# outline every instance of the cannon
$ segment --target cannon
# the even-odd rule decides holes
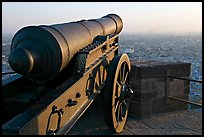
[[[2,80],[2,97],[3,111],[2,134],[35,135],[56,135],[67,134],[80,117],[97,97],[103,98],[104,116],[108,127],[118,133],[122,132],[127,118],[130,99],[133,93],[130,85],[129,76],[131,68],[129,57],[125,53],[121,55],[118,54],[119,44],[119,33],[122,31],[123,25],[122,19],[116,14],[109,14],[100,18],[50,25],[27,26],[19,30],[13,37],[11,45],[11,51],[8,59],[10,67],[14,70],[15,74],[7,79]]]

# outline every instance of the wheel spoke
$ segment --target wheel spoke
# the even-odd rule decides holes
[[[115,106],[114,112],[116,112],[117,109],[119,105],[119,101],[118,100]]]
[[[122,121],[123,119],[123,114],[122,103],[121,106],[120,112],[121,116]]]
[[[120,96],[121,87],[122,87],[120,83],[117,81],[116,83],[116,87],[117,87],[115,95],[118,97]]]
[[[119,78],[121,85],[122,83],[122,68],[120,68],[120,78]]]
[[[124,82],[125,76],[125,64],[123,65],[122,78],[122,82]]]
[[[120,108],[121,104],[119,104],[117,114],[117,120],[119,123],[120,113]]]
[[[120,89],[122,87],[120,83],[117,81],[116,83]]]
[[[125,103],[125,99],[123,102],[126,108],[127,110],[128,108],[128,106],[126,102]]]
[[[118,73],[117,82],[121,85],[122,84],[120,78],[121,77],[120,74],[120,69]]]
[[[120,81],[120,77],[119,75],[117,81],[120,86],[122,83],[121,79]]]
[[[126,74],[123,82],[125,83],[127,79],[128,75],[128,71]]]

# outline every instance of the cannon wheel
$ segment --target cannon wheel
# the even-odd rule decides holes
[[[114,57],[110,64],[107,76],[105,88],[104,86],[104,116],[107,126],[111,129],[118,133],[122,131],[127,119],[129,103],[130,99],[130,94],[131,94],[128,89],[129,81],[129,75],[131,66],[130,63],[129,58],[127,54],[122,54],[124,55]]]

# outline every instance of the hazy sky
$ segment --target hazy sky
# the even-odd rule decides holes
[[[119,15],[122,18],[124,25],[122,33],[182,33],[202,32],[202,2],[2,2],[2,33],[14,33],[24,26],[33,25],[51,24],[67,22],[76,21],[83,19],[92,19],[99,18],[110,13],[114,13]]]

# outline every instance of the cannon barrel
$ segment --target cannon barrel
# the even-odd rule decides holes
[[[74,22],[50,25],[28,26],[21,29],[15,34],[12,40],[11,47],[11,52],[9,56],[9,63],[12,69],[16,72],[23,75],[25,78],[29,79],[38,83],[44,83],[49,81],[53,79],[68,65],[70,61],[73,57],[79,50],[92,43],[94,38],[98,35],[119,34],[123,28],[123,24],[121,19],[118,15],[114,14],[109,14],[98,19],[83,20]]]

